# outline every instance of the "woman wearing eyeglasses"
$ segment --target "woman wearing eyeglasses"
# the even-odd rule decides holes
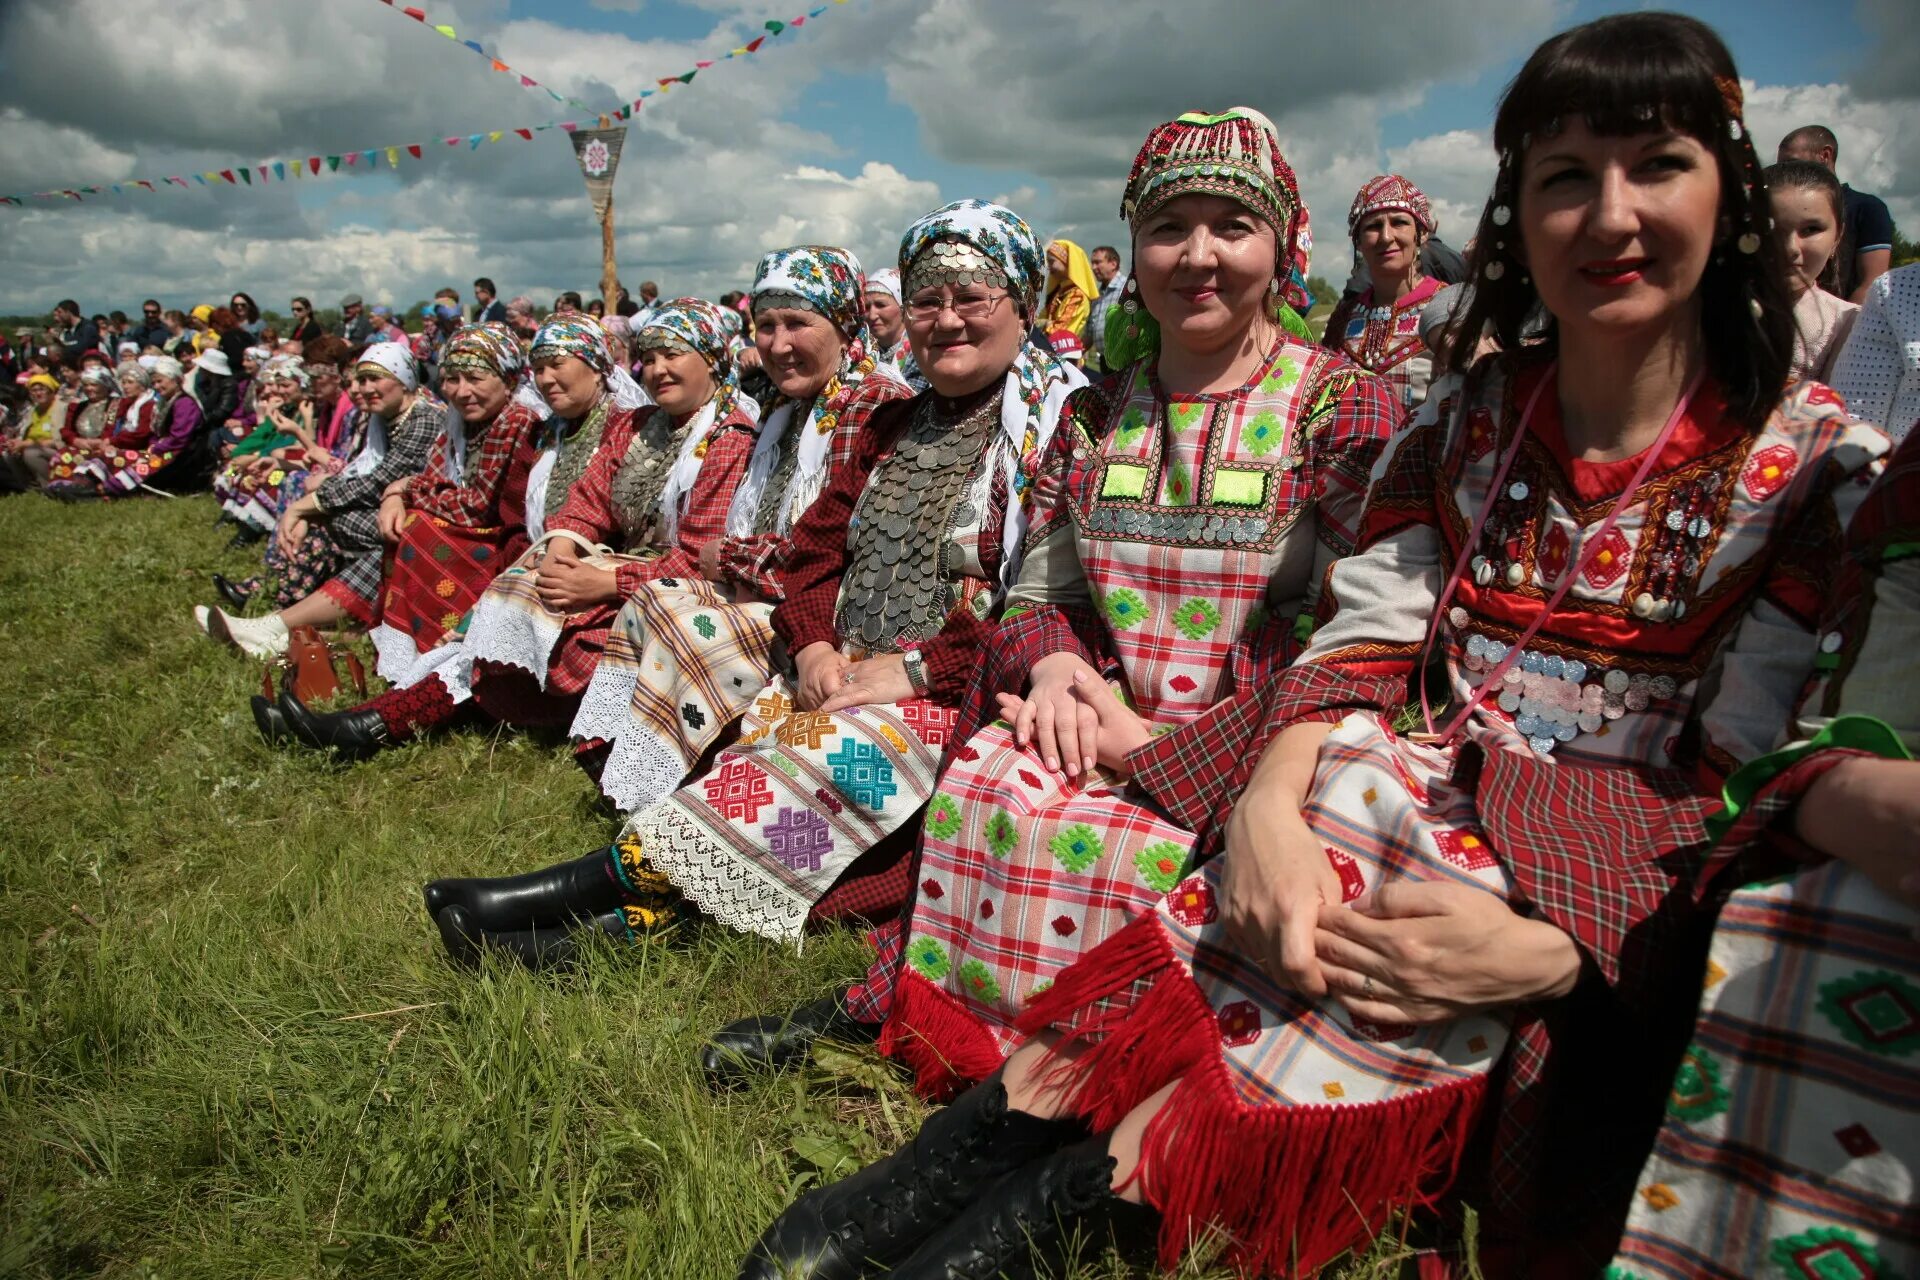
[[[297,297],[291,300],[293,323],[287,339],[304,344],[325,336],[324,331],[314,317],[310,300],[303,297]]]
[[[838,472],[798,525],[771,625],[790,659],[741,718],[738,745],[722,752],[706,775],[635,813],[615,847],[535,874],[506,880],[440,882],[427,888],[445,940],[456,958],[492,943],[536,966],[571,957],[571,927],[634,933],[672,920],[687,904],[736,928],[790,940],[857,859],[913,825],[930,795],[961,699],[1016,572],[1035,466],[1080,375],[1026,339],[1046,273],[1042,247],[1024,220],[996,205],[960,200],[911,226],[900,249],[909,341],[932,390],[876,409],[849,465]],[[873,910],[897,906],[904,885],[895,880],[889,897],[875,885]]]

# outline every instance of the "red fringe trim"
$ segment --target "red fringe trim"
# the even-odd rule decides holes
[[[363,625],[370,626],[374,624],[377,614],[376,603],[365,599],[332,579],[320,587],[320,592],[338,605],[351,617]]]
[[[1379,1232],[1393,1210],[1429,1206],[1450,1187],[1488,1091],[1487,1076],[1476,1076],[1392,1100],[1352,1105],[1256,1106],[1244,1102],[1227,1068],[1216,1015],[1181,964],[1158,921],[1149,914],[1134,921],[1074,965],[1025,1011],[1019,1025],[1028,1035],[1061,1024],[1085,1047],[1075,1059],[1059,1058],[1050,1075],[1066,1092],[1070,1109],[1104,1132],[1171,1082],[1179,1082],[1145,1130],[1137,1173],[1145,1199],[1161,1212],[1160,1262],[1172,1270],[1190,1243],[1223,1231],[1230,1263],[1255,1274],[1310,1275]],[[1072,1027],[1076,1016],[1142,982],[1145,988],[1093,1021]]]
[[[961,1001],[904,966],[895,983],[890,1011],[877,1044],[882,1053],[908,1065],[915,1072],[915,1087],[922,1097],[935,1101],[947,1100],[994,1073],[1006,1060],[995,1037]]]

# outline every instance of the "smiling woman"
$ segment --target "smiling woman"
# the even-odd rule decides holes
[[[1419,333],[1423,310],[1439,288],[1439,282],[1421,271],[1421,250],[1438,229],[1426,195],[1400,175],[1384,175],[1368,181],[1355,196],[1348,217],[1349,234],[1366,265],[1371,284],[1359,297],[1348,321],[1337,334],[1330,326],[1325,344],[1386,379],[1404,413],[1424,402],[1434,362]]]

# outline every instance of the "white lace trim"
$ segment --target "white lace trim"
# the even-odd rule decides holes
[[[613,741],[625,727],[639,679],[639,669],[636,664],[614,659],[604,654],[591,677],[569,731],[572,737],[585,740],[598,738]]]
[[[601,777],[601,791],[623,812],[633,812],[665,800],[685,782],[692,765],[682,757],[678,742],[669,742],[650,730],[635,729],[614,738]]]
[[[422,657],[412,635],[383,622],[371,629],[368,637],[377,653],[376,673],[391,684],[400,685],[403,677]]]
[[[472,657],[466,645],[456,640],[415,655],[412,662],[404,667],[397,676],[386,676],[385,667],[380,672],[394,688],[410,688],[430,677],[439,677],[456,706],[471,698]]]
[[[534,676],[540,689],[545,692],[550,658],[563,630],[564,620],[542,610],[532,611],[515,605],[495,603],[483,596],[473,613],[465,643],[474,660],[521,668]]]
[[[626,828],[638,836],[646,858],[704,913],[736,930],[753,933],[777,941],[798,942],[813,899],[793,893],[761,870],[751,859],[740,858],[715,845],[674,804],[657,804],[631,817]]]

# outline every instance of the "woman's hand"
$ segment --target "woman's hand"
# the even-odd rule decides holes
[[[1863,757],[1849,758],[1823,773],[1804,794],[1795,812],[1795,830],[1802,840],[1823,852],[1850,865],[1886,893],[1912,907],[1920,908],[1920,844],[1914,836],[1920,829],[1920,762]]]
[[[377,527],[382,541],[391,544],[398,544],[407,513],[403,498],[398,493],[388,493],[380,502],[377,514]]]
[[[1071,676],[1070,694],[1094,717],[1093,739],[1096,763],[1109,772],[1123,778],[1127,772],[1126,761],[1130,753],[1151,739],[1150,724],[1130,708],[1105,683],[1081,669]],[[1016,723],[1029,701],[1013,694],[996,694],[1002,719],[1011,724]],[[1077,720],[1084,723],[1084,715],[1076,713]],[[1088,740],[1083,733],[1081,741],[1083,748]]]
[[[1455,883],[1395,881],[1357,899],[1349,909],[1332,902],[1320,911],[1314,946],[1330,989],[1351,1014],[1377,1022],[1424,1025],[1527,1002],[1558,999],[1572,990],[1580,974],[1581,956],[1571,937],[1552,924],[1518,915],[1492,892]]]
[[[598,605],[615,601],[620,598],[615,571],[595,568],[580,561],[574,545],[570,540],[562,538],[551,543],[536,576],[536,591],[543,605],[552,612],[570,615]]]
[[[1257,777],[1243,794],[1228,823],[1221,885],[1222,917],[1228,939],[1275,980],[1313,997],[1325,995],[1328,989],[1315,949],[1315,930],[1323,906],[1341,903],[1341,882],[1320,841],[1301,816],[1299,799],[1291,789],[1263,783]]]
[[[283,555],[290,557],[297,553],[308,532],[307,514],[310,509],[310,495],[298,500],[284,509],[277,523],[276,532],[278,545]]]
[[[1046,767],[1072,778],[1094,766],[1098,759],[1099,718],[1092,704],[1073,693],[1077,677],[1091,680],[1096,687],[1104,686],[1098,673],[1075,653],[1057,652],[1036,662],[1029,677],[1029,692],[1009,719],[1017,746],[1035,745]]]
[[[916,695],[906,671],[904,660],[900,655],[882,655],[847,665],[843,672],[841,687],[819,705],[819,711],[830,713],[851,706],[900,703]]]
[[[802,708],[810,711],[819,709],[845,686],[844,674],[851,665],[845,656],[834,646],[824,641],[816,641],[803,648],[794,658],[797,676],[797,700]]]
[[[720,565],[720,556],[723,540],[716,537],[703,544],[700,549],[698,560],[699,571],[702,577],[709,581],[723,584],[726,580],[726,576]]]

